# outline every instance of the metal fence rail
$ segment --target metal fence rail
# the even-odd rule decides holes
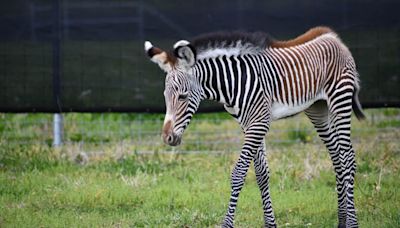
[[[162,115],[134,114],[64,114],[63,119],[64,126],[63,134],[54,136],[55,132],[61,133],[63,128],[54,128],[53,124],[61,119],[52,119],[50,114],[0,114],[4,121],[0,125],[0,143],[13,145],[36,144],[45,144],[52,146],[56,142],[61,146],[61,139],[64,148],[73,148],[78,151],[96,151],[96,153],[103,151],[107,148],[113,148],[117,151],[128,151],[138,153],[146,153],[179,151],[184,153],[211,152],[216,153],[238,151],[241,147],[243,136],[239,125],[232,119],[223,115],[203,114],[199,119],[195,116],[184,135],[182,145],[174,148],[163,144],[160,135],[163,122]],[[267,135],[267,147],[278,148],[284,148],[298,143],[318,145],[325,150],[312,125],[305,116],[301,114],[293,118],[273,122],[270,131]],[[390,142],[393,137],[383,137],[387,134],[397,133],[400,137],[400,111],[396,109],[394,115],[386,116],[379,110],[367,110],[368,121],[363,123],[354,120],[352,131],[353,144],[362,143],[364,136],[371,137],[381,143]]]

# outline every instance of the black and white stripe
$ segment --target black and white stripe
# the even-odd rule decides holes
[[[328,32],[304,43],[288,47],[273,47],[269,38],[261,34],[221,34],[204,36],[190,43],[197,54],[195,64],[188,70],[183,70],[178,66],[168,73],[166,84],[166,98],[168,115],[174,114],[175,130],[182,134],[202,99],[209,99],[223,103],[226,109],[241,125],[245,138],[241,153],[231,175],[231,195],[226,215],[222,227],[233,227],[235,211],[240,193],[251,161],[254,160],[257,182],[260,188],[264,211],[265,227],[276,227],[269,191],[269,173],[265,153],[264,136],[268,131],[271,121],[305,111],[328,149],[335,169],[338,195],[338,211],[339,227],[358,227],[353,192],[356,166],[355,155],[350,138],[350,124],[352,108],[356,111],[358,117],[363,117],[358,100],[359,80],[354,61],[348,49],[333,32]],[[190,96],[188,101],[175,105],[171,101],[176,100],[176,96],[189,91]]]

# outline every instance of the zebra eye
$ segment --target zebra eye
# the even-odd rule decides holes
[[[179,94],[178,96],[178,100],[182,101],[187,100],[188,96],[188,93],[182,93],[184,94]]]

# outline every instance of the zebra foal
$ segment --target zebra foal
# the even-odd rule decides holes
[[[293,115],[304,111],[315,127],[320,137],[328,149],[335,170],[338,198],[338,215],[339,227],[358,227],[353,193],[356,168],[355,155],[350,138],[351,114],[353,109],[358,119],[364,118],[358,98],[359,86],[359,79],[354,60],[350,52],[334,31],[326,27],[317,27],[294,39],[287,41],[275,41],[263,33],[216,33],[203,35],[190,42],[185,40],[177,41],[172,52],[166,52],[146,41],[145,50],[150,59],[166,72],[164,97],[166,104],[166,112],[162,134],[163,141],[173,147],[180,144],[183,133],[202,100],[207,99],[214,100],[224,104],[225,109],[237,120],[243,131],[245,138],[240,156],[231,174],[231,194],[226,215],[222,223],[222,227],[233,227],[236,205],[250,164],[253,159],[257,182],[260,189],[263,204],[265,227],[277,227],[270,197],[268,164],[266,159],[264,138],[269,129],[271,121]]]

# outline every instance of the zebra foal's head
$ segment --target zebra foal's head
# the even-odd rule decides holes
[[[198,82],[195,78],[192,72],[192,68],[196,61],[196,52],[193,46],[186,40],[180,40],[174,46],[174,50],[170,53],[153,46],[148,40],[144,44],[145,50],[151,61],[158,64],[161,69],[166,73],[164,94],[166,106],[166,113],[162,133],[162,137],[165,143],[172,146],[175,146],[180,144],[183,132],[188,125],[194,113],[197,109],[200,103],[201,99],[202,90]]]

